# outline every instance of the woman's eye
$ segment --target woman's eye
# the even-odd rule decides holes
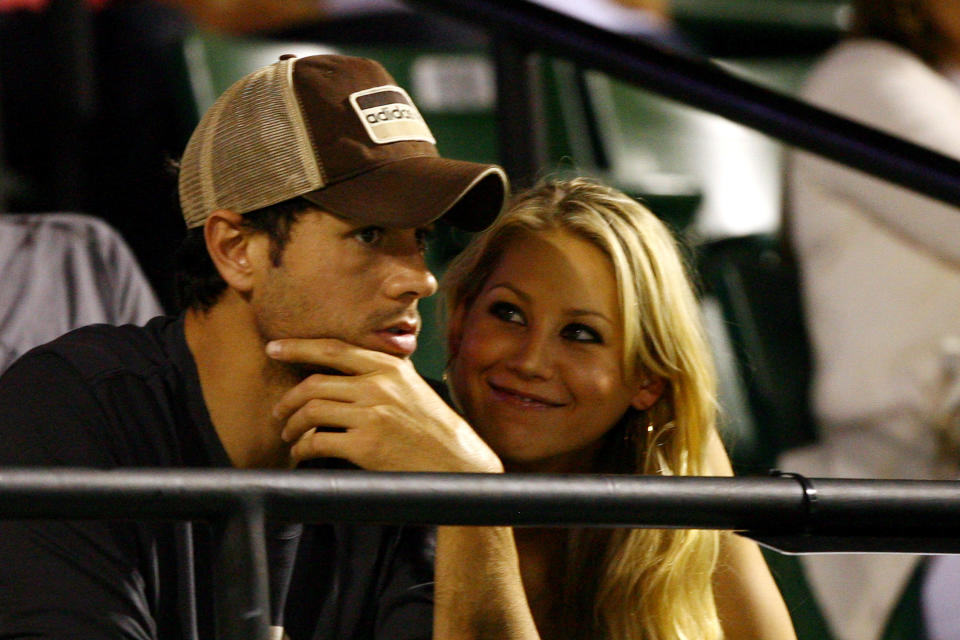
[[[490,307],[490,313],[502,321],[520,324],[524,324],[524,319],[522,313],[515,305],[504,302],[495,302]]]
[[[575,323],[565,326],[560,334],[565,339],[577,342],[597,343],[602,344],[603,340],[600,334],[595,330],[587,325]]]
[[[362,244],[372,245],[378,243],[383,236],[383,229],[379,227],[365,227],[356,231],[354,235]]]

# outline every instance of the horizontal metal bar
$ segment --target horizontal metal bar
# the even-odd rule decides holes
[[[267,518],[312,522],[404,523],[482,525],[618,526],[656,528],[734,529],[783,551],[866,550],[948,552],[960,551],[960,482],[816,479],[789,477],[687,477],[503,474],[385,473],[359,471],[125,470],[101,471],[88,469],[44,468],[0,470],[0,519],[210,519],[223,518],[251,503],[262,504]]]
[[[798,477],[807,494],[806,529],[786,535],[758,529],[744,534],[766,545],[784,553],[832,552],[960,553],[960,483],[951,481],[811,479]]]
[[[157,470],[96,470],[51,468],[43,469],[7,469],[0,471],[0,518],[126,518],[130,519],[222,517],[252,498],[262,501],[267,517],[306,521],[496,525],[599,525],[736,529],[762,527],[778,521],[778,529],[791,530],[802,525],[802,496],[794,480],[783,478],[695,478],[689,477],[504,474],[385,473],[342,470],[331,471]]]
[[[525,0],[407,0],[412,4],[466,20],[502,38],[514,38],[526,47],[573,61],[672,99],[719,115],[801,148],[862,170],[954,205],[960,204],[960,161],[812,106],[804,102],[743,79],[707,60],[669,50],[656,44],[608,32]]]

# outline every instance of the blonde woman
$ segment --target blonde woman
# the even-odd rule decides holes
[[[694,295],[672,235],[651,212],[618,191],[586,179],[546,182],[518,197],[496,223],[473,242],[448,270],[443,284],[449,321],[449,386],[463,415],[501,460],[506,471],[620,473],[675,475],[731,475],[730,467],[715,429],[714,374]],[[787,610],[755,544],[741,538],[716,531],[596,529],[568,530],[526,528],[513,530],[525,598],[517,607],[529,606],[540,638],[632,640],[698,639],[790,639],[795,637]],[[444,590],[449,573],[484,572],[484,553],[476,552],[473,568],[466,553],[456,568],[438,563],[437,607],[459,608],[473,616],[483,594]],[[494,544],[502,544],[506,533],[498,528]],[[444,628],[437,628],[437,637],[448,637]]]

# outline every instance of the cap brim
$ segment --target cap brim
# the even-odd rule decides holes
[[[398,160],[302,196],[332,213],[367,224],[374,224],[390,228],[412,228],[428,224],[440,218],[464,230],[475,231],[485,228],[499,215],[505,205],[510,190],[505,172],[498,166],[426,156],[417,156]]]

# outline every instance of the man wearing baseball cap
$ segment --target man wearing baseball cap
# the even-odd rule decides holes
[[[409,360],[421,325],[416,303],[436,290],[436,281],[424,263],[424,237],[437,219],[471,230],[483,228],[499,214],[507,194],[507,179],[499,167],[440,158],[430,131],[407,93],[374,61],[340,56],[287,57],[238,81],[204,114],[182,157],[179,192],[188,234],[179,256],[178,289],[186,310],[180,317],[158,317],[143,327],[101,325],[80,329],[24,355],[0,379],[0,466],[292,468],[310,458],[338,458],[370,470],[503,471],[498,458],[417,374]],[[202,523],[81,522],[0,522],[0,636],[111,638],[213,638],[212,536]],[[278,638],[283,624],[291,638],[430,638],[432,561],[429,539],[419,527],[296,526],[269,527],[271,603]],[[511,566],[504,597],[523,596],[513,557]],[[462,552],[467,537],[441,539],[439,554]],[[307,443],[293,437],[307,423],[318,426]]]

